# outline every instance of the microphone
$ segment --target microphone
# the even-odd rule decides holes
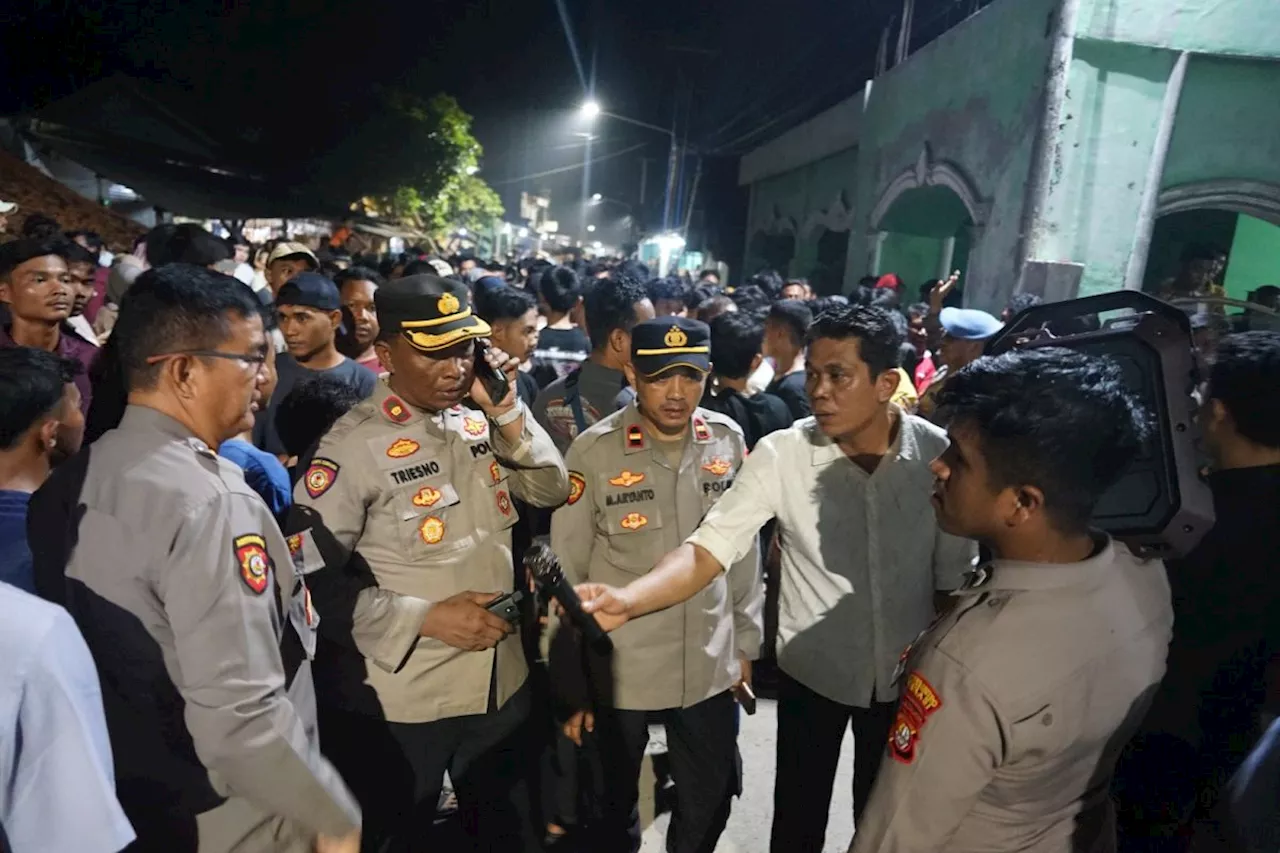
[[[565,577],[559,559],[545,543],[536,542],[525,551],[524,564],[533,576],[538,586],[548,592],[561,606],[573,624],[581,631],[590,647],[598,653],[609,653],[613,647],[610,637],[599,625],[593,616],[583,610],[581,600],[572,586]]]

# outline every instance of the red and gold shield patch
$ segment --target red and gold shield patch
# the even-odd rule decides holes
[[[489,470],[492,482],[497,485],[501,480],[501,470],[498,462],[495,460],[490,463]]]
[[[386,453],[388,457],[397,459],[406,457],[415,454],[420,448],[420,443],[407,438],[400,438],[395,441],[387,448]]]
[[[338,476],[340,467],[336,462],[323,458],[318,457],[313,460],[304,477],[304,485],[309,496],[313,499],[317,499],[330,489]]]
[[[583,476],[576,472],[570,472],[569,477],[570,489],[567,504],[572,505],[579,501],[585,492],[585,480]]]
[[[395,395],[390,395],[383,400],[382,409],[385,416],[391,421],[395,423],[404,423],[411,419],[412,415],[406,404]]]
[[[504,488],[497,491],[496,501],[498,510],[505,516],[509,517],[512,510],[512,504],[508,493]]]
[[[722,457],[715,457],[702,465],[703,470],[708,472],[715,476],[723,476],[731,470],[731,465],[728,460]]]
[[[239,565],[241,578],[249,589],[255,594],[260,595],[266,590],[269,580],[269,558],[267,553],[265,540],[260,534],[246,534],[233,539],[233,548]]]
[[[648,520],[646,516],[637,512],[631,512],[622,518],[619,523],[625,529],[632,531],[638,530],[648,524]]]
[[[712,437],[710,428],[704,420],[699,417],[695,417],[693,421],[694,434],[697,441],[708,441]]]
[[[643,473],[637,473],[627,470],[623,470],[620,474],[615,477],[609,479],[609,483],[614,486],[628,488],[644,481],[647,476]]]
[[[921,730],[929,717],[942,707],[942,700],[926,679],[919,672],[913,671],[906,678],[899,707],[889,737],[890,754],[899,762],[909,764],[915,760]]]
[[[463,431],[470,437],[475,438],[479,438],[485,435],[488,430],[488,424],[487,420],[470,416],[464,416],[463,427]]]
[[[419,532],[422,539],[426,544],[433,545],[438,543],[444,538],[445,530],[445,524],[443,520],[434,516],[428,516],[420,525]]]
[[[429,486],[424,486],[417,491],[411,499],[414,506],[419,507],[428,508],[435,505],[442,497],[442,492]]]

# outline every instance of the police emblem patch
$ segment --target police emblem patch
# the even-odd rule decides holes
[[[424,543],[431,545],[437,544],[444,538],[445,528],[445,524],[443,520],[434,516],[430,516],[425,519],[420,526],[419,531],[421,537]]]
[[[921,730],[929,717],[942,707],[942,699],[925,678],[917,670],[907,676],[893,727],[889,739],[890,754],[900,763],[911,764],[916,756]]]
[[[304,477],[304,485],[309,496],[313,499],[317,499],[330,489],[338,477],[340,466],[335,462],[318,456],[313,460]]]
[[[667,347],[676,348],[685,346],[688,342],[688,336],[684,331],[677,326],[672,326],[668,332],[664,335],[664,342]]]
[[[715,457],[702,465],[702,469],[710,473],[715,476],[723,476],[729,472],[731,468],[730,462],[722,457]]]
[[[412,498],[413,506],[427,508],[435,505],[442,497],[442,492],[429,486],[424,486],[417,491]]]
[[[498,462],[495,460],[490,463],[489,470],[492,482],[497,485],[501,480],[501,469]]]
[[[502,514],[509,517],[512,509],[510,498],[506,489],[498,490],[496,498],[497,507]]]
[[[265,539],[260,534],[246,534],[233,539],[233,549],[239,565],[241,578],[249,589],[255,594],[261,595],[267,588],[269,576],[269,559],[266,549]]]
[[[390,395],[382,402],[382,410],[385,416],[394,423],[403,423],[408,421],[412,415],[406,404],[394,395]]]
[[[570,489],[567,504],[572,505],[579,501],[585,492],[585,480],[583,476],[576,472],[569,472]]]
[[[483,419],[474,418],[470,416],[464,416],[463,430],[469,437],[478,438],[486,434],[488,430],[488,422]]]
[[[647,476],[643,473],[637,473],[627,470],[623,470],[620,474],[615,477],[609,479],[609,484],[616,487],[629,488],[644,481]]]
[[[441,296],[437,302],[437,309],[441,315],[449,315],[457,312],[460,307],[460,303],[456,296],[451,293],[446,293]]]
[[[420,444],[413,440],[402,437],[393,442],[386,450],[386,455],[391,458],[402,458],[415,454],[420,448]]]
[[[640,529],[648,524],[648,520],[645,515],[635,512],[631,512],[624,516],[619,522],[620,526],[627,530],[634,531]]]

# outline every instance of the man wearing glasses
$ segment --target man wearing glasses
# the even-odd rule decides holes
[[[216,454],[219,444],[249,428],[261,398],[267,347],[260,306],[250,290],[230,277],[187,264],[170,264],[141,275],[121,310],[114,334],[128,391],[128,405],[119,426],[61,468],[32,499],[29,514],[37,592],[70,610],[97,662],[116,767],[117,793],[144,849],[219,851],[358,851],[360,811],[334,768],[319,754],[310,663],[318,618],[274,518],[234,465]]]
[[[958,588],[976,553],[976,545],[940,532],[930,502],[934,478],[929,465],[948,445],[943,431],[893,405],[902,333],[883,309],[841,305],[820,315],[808,329],[804,387],[814,415],[762,439],[741,466],[735,482],[681,547],[664,557],[649,574],[619,590],[593,583],[577,588],[605,629],[689,599],[750,550],[762,525],[776,517],[781,538],[777,767],[771,849],[776,853],[821,853],[832,792],[845,726],[851,726],[855,743],[853,793],[855,822],[866,804],[884,752],[899,694],[894,670],[904,649],[935,618],[935,592]]]

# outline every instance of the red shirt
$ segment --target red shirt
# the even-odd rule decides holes
[[[932,356],[931,352],[926,351],[918,363],[915,372],[914,379],[916,390],[918,394],[923,394],[933,380],[937,371]]]
[[[91,401],[92,393],[88,372],[99,351],[97,347],[79,338],[72,330],[64,326],[60,330],[59,338],[55,351],[59,356],[77,361],[84,367],[81,373],[76,376],[74,381],[81,394],[81,411],[87,415]],[[0,330],[0,347],[14,347],[18,345],[11,339],[9,326],[2,326]]]

